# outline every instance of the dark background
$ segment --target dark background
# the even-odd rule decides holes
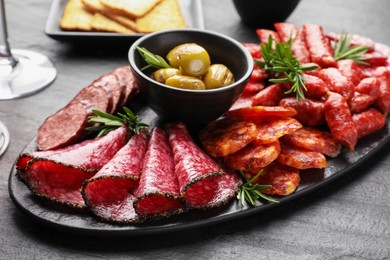
[[[187,231],[152,236],[114,238],[81,236],[56,231],[35,223],[21,213],[13,204],[8,193],[8,177],[14,161],[25,145],[35,137],[37,129],[46,117],[65,105],[81,88],[86,86],[94,79],[120,66],[127,65],[127,53],[128,47],[94,43],[78,46],[53,40],[43,33],[51,2],[46,0],[26,0],[22,1],[6,1],[10,47],[39,51],[49,56],[58,69],[58,77],[52,86],[33,96],[11,101],[0,101],[0,119],[9,127],[11,143],[7,151],[0,160],[0,259],[131,259],[142,259],[282,259],[390,259],[390,253],[390,151],[389,146],[349,174],[305,197],[265,212],[225,223]],[[299,25],[306,23],[320,23],[326,32],[339,32],[344,28],[350,33],[362,34],[378,42],[390,44],[390,0],[303,0],[287,21]],[[203,6],[206,29],[226,34],[242,42],[258,42],[254,30],[242,24],[230,0],[203,0]]]

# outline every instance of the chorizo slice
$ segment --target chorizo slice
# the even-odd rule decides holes
[[[247,121],[237,121],[231,118],[225,118],[213,122],[200,131],[199,137],[202,144],[207,153],[214,157],[222,157],[233,153],[241,149],[255,139],[257,135],[257,129],[255,124]]]
[[[331,47],[330,43],[324,34],[322,26],[315,24],[303,24],[303,31],[305,39],[311,59],[311,61],[315,63],[324,68],[327,67],[336,67],[336,62],[333,55],[333,51]]]
[[[324,154],[330,157],[335,157],[339,155],[341,150],[341,145],[335,141],[330,133],[314,128],[304,127],[290,134],[283,136],[281,140],[286,143],[288,143],[294,146],[299,147]]]
[[[280,152],[280,145],[278,139],[272,143],[264,144],[256,144],[252,143],[240,150],[233,154],[224,157],[224,161],[227,165],[236,170],[241,170],[245,171],[254,172],[258,170],[256,169],[262,168],[268,165],[278,157]]]
[[[138,135],[133,135],[127,143],[115,154],[113,158],[98,171],[94,176],[83,183],[81,193],[86,205],[94,214],[100,218],[110,222],[123,223],[133,223],[143,221],[134,210],[133,203],[135,199],[134,192],[138,185],[148,141],[148,137],[146,133],[142,132]]]
[[[295,97],[288,97],[282,99],[279,103],[279,105],[288,108],[293,108],[298,113],[293,117],[296,119],[304,126],[319,126],[324,124],[325,122],[324,106],[324,102],[314,100],[307,98],[306,99],[297,101]]]
[[[280,163],[294,168],[301,169],[305,169],[316,168],[321,169],[326,168],[327,164],[326,158],[322,153],[309,150],[295,146],[285,143],[281,143],[281,152],[276,160]]]
[[[277,162],[273,162],[273,163],[266,167],[263,172],[260,176],[257,183],[261,185],[271,185],[271,188],[266,189],[261,191],[262,193],[270,195],[286,196],[291,194],[296,191],[299,184],[300,180],[299,170],[295,168],[284,165]]]
[[[355,113],[352,117],[353,121],[357,130],[358,139],[368,135],[378,131],[384,127],[386,122],[386,117],[376,109],[375,108],[371,108],[363,112],[356,114]]]
[[[29,162],[26,169],[27,175],[27,183],[34,194],[54,201],[74,207],[81,208],[85,207],[84,201],[80,192],[82,185],[85,180],[90,178],[98,171],[124,146],[127,141],[127,128],[123,126],[99,138],[85,141],[77,145],[76,149],[71,146],[63,148],[57,153],[43,157],[36,157]]]
[[[325,68],[320,71],[318,76],[324,81],[326,82],[329,87],[330,91],[339,93],[347,99],[353,98],[352,97],[354,93],[354,85],[349,81],[347,77],[342,74],[337,68]]]
[[[180,192],[178,179],[175,173],[175,166],[172,151],[169,144],[167,135],[163,129],[157,127],[152,129],[149,142],[143,163],[142,171],[137,191],[135,195],[136,199],[134,202],[134,206],[136,213],[142,216],[155,218],[162,217],[166,217],[184,212],[185,204]]]
[[[169,136],[169,142],[173,152],[175,167],[175,172],[177,176],[181,193],[190,208],[210,208],[217,207],[231,200],[235,195],[239,184],[239,180],[235,173],[230,173],[221,167],[210,157],[206,153],[200,149],[189,134],[185,125],[180,122],[168,124],[166,129]]]
[[[353,151],[358,139],[357,131],[353,122],[351,112],[348,105],[347,100],[341,95],[337,93],[332,92],[328,92],[328,97],[324,105],[325,114],[325,118],[328,126],[332,135],[335,140],[345,146],[351,151]]]
[[[289,117],[294,116],[298,113],[297,112],[294,108],[290,107],[276,106],[253,106],[249,107],[246,107],[233,110],[229,110],[226,114],[226,116],[235,118],[237,120],[253,120],[255,121],[259,119],[261,120],[263,116],[264,117],[268,116]]]
[[[292,52],[297,58],[300,63],[307,63],[311,61],[309,52],[304,38],[303,31],[299,29],[296,25],[288,23],[275,23],[274,26],[279,36],[281,42],[287,42],[291,37],[293,40],[291,47]]]
[[[249,107],[252,106],[252,100],[254,96],[257,93],[247,92],[243,92],[236,101],[231,107],[229,110],[232,110],[245,107]]]
[[[273,84],[260,91],[253,97],[252,102],[252,106],[274,106],[278,105],[279,101],[286,95],[284,94],[285,90],[281,84]]]
[[[301,128],[302,128],[302,124],[296,119],[289,117],[284,118],[271,118],[261,123],[256,124],[258,134],[253,142],[257,144],[264,144],[271,143],[277,141],[281,137],[287,134],[291,134]]]

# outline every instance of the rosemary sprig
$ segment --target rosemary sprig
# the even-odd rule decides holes
[[[284,94],[296,93],[297,100],[305,98],[304,94],[304,90],[306,90],[304,76],[303,72],[312,70],[318,67],[315,65],[305,66],[301,65],[296,56],[294,56],[291,50],[291,47],[293,39],[291,37],[286,43],[279,43],[273,40],[272,36],[270,36],[267,43],[261,45],[261,51],[264,61],[259,60],[255,60],[255,64],[259,66],[264,68],[266,71],[270,72],[273,78],[268,81],[275,83],[279,83],[290,82],[293,86]]]
[[[263,172],[263,170],[260,170],[253,178],[249,180],[241,170],[240,173],[245,180],[245,182],[240,188],[239,192],[236,199],[240,200],[242,205],[244,206],[248,206],[247,202],[248,203],[252,206],[257,206],[259,205],[256,200],[261,199],[268,201],[266,202],[271,202],[278,203],[278,201],[271,198],[263,194],[261,191],[272,187],[271,185],[264,185],[254,184],[254,183],[259,177]]]
[[[351,37],[348,36],[347,32],[343,31],[340,35],[338,40],[334,46],[334,56],[336,60],[349,59],[353,60],[358,64],[365,65],[369,65],[368,63],[363,60],[367,59],[361,56],[368,51],[369,47],[359,45],[353,46],[351,46]]]
[[[138,47],[136,47],[141,56],[142,56],[148,65],[147,65],[140,70],[145,70],[149,68],[154,68],[158,69],[165,68],[171,68],[171,66],[166,62],[164,58],[158,55],[154,54],[148,50],[146,48],[137,46]]]
[[[148,127],[148,125],[144,123],[138,121],[138,117],[127,107],[123,107],[124,114],[118,112],[118,116],[113,115],[103,112],[99,110],[93,110],[94,116],[90,116],[88,122],[93,123],[97,123],[100,125],[96,126],[87,127],[86,130],[91,131],[98,131],[98,137],[104,135],[113,130],[125,124],[128,128],[136,134],[139,134],[142,129]]]

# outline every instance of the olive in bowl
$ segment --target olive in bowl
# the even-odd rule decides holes
[[[128,56],[131,68],[134,74],[142,95],[152,110],[160,117],[167,120],[178,120],[194,126],[202,126],[224,114],[233,104],[238,99],[250,77],[253,69],[253,59],[247,50],[237,41],[227,36],[217,33],[209,31],[194,29],[174,29],[148,34],[140,38],[132,44],[129,50]],[[143,57],[139,52],[137,47],[141,47],[168,60],[167,55],[178,45],[193,43],[202,47],[207,51],[210,59],[210,63],[209,70],[202,75],[204,76],[192,77],[195,79],[203,79],[207,80],[206,74],[211,70],[212,64],[222,64],[227,67],[234,77],[233,83],[223,87],[206,89],[202,87],[198,88],[183,88],[174,84],[170,86],[151,76],[157,70],[152,68],[145,70],[142,69],[147,65]],[[179,81],[175,72],[167,72],[171,81]],[[211,84],[219,79],[210,79]]]

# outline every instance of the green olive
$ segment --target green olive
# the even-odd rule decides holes
[[[174,48],[168,53],[166,58],[172,67],[177,68],[181,70],[183,75],[193,76],[198,77],[204,75],[208,71],[210,64],[210,57],[207,51],[202,47],[194,43],[187,43],[179,45]]]
[[[166,79],[175,75],[179,75],[181,74],[180,70],[173,68],[161,68],[163,69],[158,69],[158,70],[152,73],[151,78],[161,83],[165,83]]]
[[[235,81],[233,73],[224,65],[222,64],[214,64],[212,65],[211,65],[208,71],[203,77],[203,81],[206,87],[206,89],[212,89],[219,88],[230,85],[231,84]]]
[[[202,80],[190,76],[180,75],[176,75],[167,79],[165,83],[166,85],[174,87],[183,89],[200,90],[205,90],[205,85]]]

